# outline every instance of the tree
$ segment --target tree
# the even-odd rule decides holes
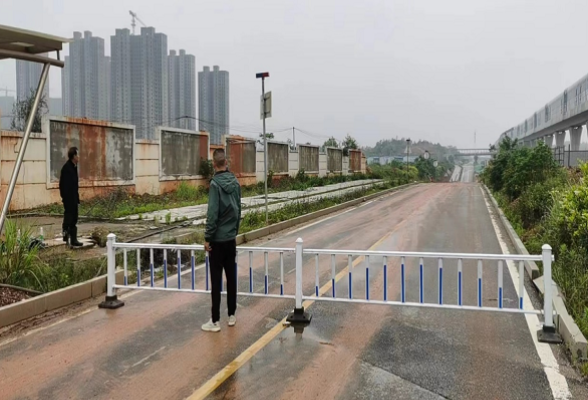
[[[35,89],[31,89],[30,93],[28,97],[13,104],[13,108],[11,124],[11,129],[17,131],[21,132],[25,131],[27,119],[32,109],[36,92]],[[47,113],[48,110],[46,100],[44,95],[42,95],[33,121],[32,132],[41,132],[42,126],[42,116]]]
[[[415,161],[415,166],[418,171],[418,175],[420,179],[436,178],[436,169],[434,165],[434,161],[430,159],[426,160],[420,155]]]
[[[358,149],[358,145],[356,139],[351,136],[348,133],[342,143],[343,151],[344,156],[348,156],[350,148],[351,149]]]
[[[264,138],[262,132],[259,136],[258,143],[262,145],[264,144]],[[269,140],[274,139],[274,134],[272,133],[266,133],[266,137],[268,141]]]
[[[332,137],[328,139],[328,140],[324,142],[323,147],[330,147],[339,148],[339,145],[337,141],[334,137]]]

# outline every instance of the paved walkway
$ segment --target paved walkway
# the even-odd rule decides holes
[[[370,187],[374,184],[382,182],[382,180],[359,180],[320,187],[316,187],[303,191],[290,191],[268,194],[268,204],[270,204],[269,210],[276,210],[293,201],[303,199],[315,200],[322,197],[339,197],[346,193]],[[196,219],[196,225],[202,222],[198,219],[203,219],[206,217],[207,207],[206,203],[199,205],[162,210],[150,213],[139,215],[135,215],[119,218],[119,220],[153,220],[157,217],[158,221],[165,222],[167,214],[171,214],[171,222]],[[246,197],[241,200],[244,208],[243,213],[244,214],[264,205],[264,195],[258,195],[260,196]]]

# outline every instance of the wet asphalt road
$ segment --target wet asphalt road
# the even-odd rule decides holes
[[[279,299],[239,298],[238,326],[228,329],[224,313],[221,318],[222,332],[215,334],[200,332],[200,326],[209,316],[210,301],[207,295],[143,292],[126,298],[126,306],[116,311],[93,310],[0,347],[1,399],[184,399],[200,388],[211,388],[211,399],[382,399],[551,399],[551,392],[523,316],[465,311],[317,302],[308,307],[314,319],[301,337],[278,323],[293,306],[292,301]],[[302,237],[307,248],[365,249],[497,253],[501,252],[479,185],[454,183],[422,185],[385,197],[307,227],[264,241],[262,245],[294,247],[295,238]],[[382,260],[370,260],[370,298],[383,298]],[[488,264],[484,272],[484,305],[496,305],[496,266]],[[436,302],[437,271],[435,262],[425,264],[425,302]],[[418,260],[407,260],[407,301],[416,301],[418,294]],[[464,303],[475,304],[475,269],[464,261]],[[456,303],[455,265],[446,265],[445,302]],[[365,266],[361,262],[354,268],[353,297],[365,297]],[[398,299],[400,284],[397,260],[390,260],[388,297]],[[294,258],[287,255],[284,262],[285,293],[294,294]],[[314,292],[314,257],[307,256],[304,265],[304,293]],[[269,256],[270,293],[279,293],[279,259]],[[263,291],[264,259],[260,256],[254,257],[255,291]],[[320,286],[328,285],[330,278],[330,260],[320,258]],[[248,290],[246,254],[240,255],[240,290]],[[505,305],[516,301],[516,292],[505,270]],[[336,283],[337,296],[347,295],[347,278]],[[337,259],[337,272],[345,271],[346,257]],[[203,286],[203,270],[197,274],[198,285]],[[225,369],[214,383],[209,380]]]

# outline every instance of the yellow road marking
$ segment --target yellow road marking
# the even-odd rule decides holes
[[[191,400],[203,399],[215,390],[256,354],[279,335],[283,331],[288,327],[284,325],[286,317],[276,325],[220,371],[186,399]],[[373,250],[386,240],[395,231],[404,223],[400,223],[396,228],[385,235],[368,249]],[[319,297],[331,290],[332,286],[332,281],[330,281],[319,289]],[[348,274],[348,267],[345,267],[335,278],[335,284]],[[352,269],[365,260],[363,256],[356,259],[352,264]],[[302,306],[306,309],[316,301],[312,300],[306,300]]]

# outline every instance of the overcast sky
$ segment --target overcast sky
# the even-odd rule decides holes
[[[217,65],[230,72],[230,114],[232,126],[243,130],[260,131],[259,111],[260,81],[255,79],[255,72],[270,71],[265,89],[273,92],[273,117],[268,122],[268,131],[298,127],[317,136],[296,138],[319,144],[329,135],[342,139],[347,132],[356,137],[361,145],[372,145],[380,139],[399,137],[428,140],[461,147],[472,147],[476,130],[478,147],[494,142],[500,133],[523,120],[588,72],[588,1],[582,0],[363,0],[169,0],[165,2],[150,0],[2,0],[0,23],[72,38],[72,32],[88,30],[105,39],[108,55],[110,51],[110,37],[116,28],[130,27],[132,9],[147,24],[168,35],[168,49],[184,49],[196,56],[197,71],[205,65]],[[15,88],[15,62],[0,60],[0,88]],[[51,73],[50,96],[60,96],[60,70]],[[292,132],[282,132],[275,137],[285,140]]]

